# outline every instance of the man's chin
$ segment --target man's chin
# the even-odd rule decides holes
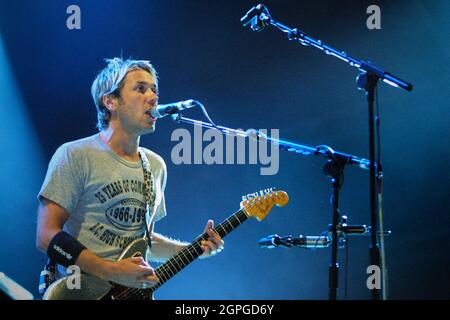
[[[152,125],[152,126],[145,128],[142,130],[142,134],[147,134],[155,132],[156,128],[155,124]]]

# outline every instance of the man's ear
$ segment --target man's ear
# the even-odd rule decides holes
[[[102,101],[103,105],[110,111],[114,110],[116,108],[117,104],[117,98],[110,94],[105,94],[104,96],[103,94]]]

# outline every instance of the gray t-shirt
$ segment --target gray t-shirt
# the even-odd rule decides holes
[[[142,162],[130,162],[123,159],[119,156],[96,135],[75,141],[66,143],[59,147],[50,161],[45,180],[39,193],[38,198],[44,197],[60,205],[69,212],[69,217],[64,227],[65,231],[77,239],[91,251],[97,255],[108,260],[115,261],[129,242],[144,235],[145,229],[145,221],[150,221],[148,215],[145,220],[146,209],[143,190],[144,180]],[[151,166],[156,194],[155,203],[155,214],[154,221],[158,221],[166,215],[164,192],[167,176],[167,170],[163,159],[155,153],[145,148],[140,148],[146,155]]]

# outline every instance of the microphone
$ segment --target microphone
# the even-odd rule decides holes
[[[261,13],[265,8],[265,6],[261,4],[259,4],[256,6],[251,8],[240,20],[244,27],[247,26],[250,21],[257,15]]]
[[[301,235],[297,238],[295,238],[288,236],[281,237],[277,235],[270,235],[259,240],[259,245],[264,248],[272,248],[276,247],[281,246],[289,247],[296,246],[309,249],[318,248],[326,248],[331,244],[331,240],[329,236],[305,236]]]
[[[149,111],[151,115],[152,116],[156,118],[162,118],[168,115],[176,114],[177,113],[185,109],[191,108],[196,106],[200,104],[196,101],[191,99],[189,100],[172,103],[167,104],[159,105],[155,108],[153,108]]]
[[[259,242],[258,242],[261,247],[266,248],[273,248],[280,245],[281,243],[281,238],[277,235],[271,235],[260,239]]]

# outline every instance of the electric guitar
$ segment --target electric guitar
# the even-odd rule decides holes
[[[71,276],[64,277],[52,283],[46,291],[42,299],[46,300],[153,300],[153,292],[192,262],[203,253],[200,243],[208,238],[207,233],[203,233],[198,238],[175,255],[163,264],[156,268],[155,272],[160,281],[146,289],[142,289],[127,287],[84,273],[80,275],[79,289],[71,287],[68,282]],[[240,204],[241,209],[213,228],[222,238],[235,229],[250,217],[254,217],[259,221],[263,220],[275,205],[282,207],[288,203],[288,196],[286,192],[282,191],[273,191],[267,188],[266,192],[261,191],[243,198],[243,200]],[[146,253],[149,248],[146,239],[137,239],[128,244],[119,257],[118,261],[131,257],[141,256],[146,258]]]

